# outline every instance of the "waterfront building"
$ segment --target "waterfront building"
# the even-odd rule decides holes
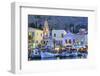
[[[31,41],[29,41],[29,46],[31,46],[31,48],[35,48],[40,44],[42,43],[43,37],[43,30],[33,28],[29,27],[28,30],[28,36],[31,37]],[[28,40],[30,40],[29,38]]]

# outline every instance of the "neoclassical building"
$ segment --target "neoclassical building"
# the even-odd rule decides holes
[[[31,38],[31,42],[29,41],[29,47],[33,48],[33,49],[37,47],[39,43],[40,44],[42,42],[43,38],[43,30],[41,30],[34,28],[29,27],[28,30],[28,36],[31,37]],[[29,38],[28,41],[29,40],[30,40]]]

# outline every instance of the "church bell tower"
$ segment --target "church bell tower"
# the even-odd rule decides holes
[[[43,37],[44,39],[49,37],[49,32],[50,34],[49,29],[47,18],[44,22],[43,33]]]

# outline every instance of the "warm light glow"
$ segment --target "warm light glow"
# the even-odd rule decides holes
[[[59,49],[60,48],[56,48],[54,49],[58,51]]]

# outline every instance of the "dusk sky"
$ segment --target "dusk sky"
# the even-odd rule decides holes
[[[38,16],[37,20],[37,24],[40,25],[41,23],[42,27],[46,18],[48,21],[49,26],[52,26],[61,28],[65,27],[65,24],[67,26],[69,24],[79,25],[84,26],[88,26],[88,17],[72,16],[53,16],[39,15],[28,15],[28,23],[30,24],[31,23],[35,23],[36,22],[36,18],[34,17]]]

